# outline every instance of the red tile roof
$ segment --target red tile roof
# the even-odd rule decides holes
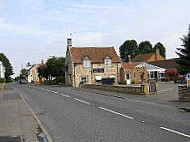
[[[107,58],[107,56],[111,58],[112,62],[121,62],[121,60],[117,54],[114,48],[115,47],[72,47],[71,49],[70,47],[70,52],[73,60],[75,64],[76,63],[82,63],[82,61],[84,57],[88,57],[91,61],[91,62],[96,63],[103,63],[105,58],[106,56]]]
[[[125,68],[129,68],[134,67],[140,64],[140,62],[133,62],[129,63],[122,63],[122,67]]]
[[[140,54],[136,56],[135,57],[132,61],[135,62],[148,62],[151,58],[152,57],[153,57],[152,60],[156,60],[155,57],[156,59],[156,53],[154,52],[149,52],[151,53],[141,54]],[[157,60],[165,60],[164,59],[161,55],[157,55],[158,56],[160,57],[157,57]]]
[[[149,63],[157,66],[162,68],[169,69],[174,69],[178,67],[178,64],[176,62],[177,58],[173,58],[175,59],[170,59],[159,61],[149,62]]]

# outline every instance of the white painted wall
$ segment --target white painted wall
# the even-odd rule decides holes
[[[2,62],[0,60],[0,78],[5,78],[5,67],[4,67]]]

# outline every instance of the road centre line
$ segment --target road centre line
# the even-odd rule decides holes
[[[54,91],[52,91],[53,93],[58,94],[58,92]]]
[[[185,137],[186,137],[190,138],[190,135],[185,134],[181,132],[174,130],[163,127],[160,127],[160,129],[162,129],[176,134],[181,135]]]
[[[71,98],[71,96],[64,94],[59,94],[64,97]]]
[[[103,110],[109,112],[122,116],[129,119],[134,119],[134,117],[128,116],[120,113],[106,108],[100,107],[98,107],[98,108]]]
[[[79,98],[74,98],[75,100],[85,104],[90,105],[90,103],[83,100],[77,99]]]

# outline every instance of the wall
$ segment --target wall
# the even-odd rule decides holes
[[[187,88],[187,86],[181,86],[183,85],[179,86],[178,85],[178,89],[179,101],[186,102],[190,102],[190,88]]]
[[[121,68],[121,73],[120,71],[121,76],[120,74],[121,78],[121,82],[122,84],[126,84],[126,73],[130,73],[131,75],[131,83],[133,83],[137,84],[142,82],[141,77],[140,78],[141,73],[145,72],[144,73],[144,81],[146,82],[148,81],[148,77],[147,70],[146,68],[138,68],[133,67],[129,68],[125,69],[127,68]],[[134,73],[136,74],[136,78],[134,77]]]
[[[97,89],[115,92],[125,93],[130,94],[145,95],[146,93],[144,92],[144,88],[140,86],[130,87],[122,86],[118,86],[102,85],[97,85],[89,84],[85,84],[84,87],[86,88]]]
[[[38,75],[38,69],[40,66],[41,65],[37,64],[33,66],[30,70],[28,78],[28,82],[31,83],[31,82],[38,83],[43,83],[44,81],[44,79],[42,78],[40,79]]]
[[[74,74],[75,78],[74,80],[76,84],[76,87],[79,87],[80,81],[80,77],[84,77],[86,76],[87,78],[87,82],[85,83],[90,84],[94,84],[96,83],[95,76],[101,76],[103,78],[107,78],[112,75],[116,76],[115,77],[115,81],[116,79],[115,85],[117,84],[120,79],[120,73],[121,63],[111,63],[113,64],[109,67],[105,67],[104,63],[91,63],[91,67],[87,68],[85,68],[84,69],[83,64],[76,64],[74,69],[72,70],[74,70]],[[95,68],[104,68],[104,73],[94,73],[90,71]]]

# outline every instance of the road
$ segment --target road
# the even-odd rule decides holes
[[[42,85],[26,85],[12,84],[10,85],[22,95],[41,121],[51,134],[55,142],[190,142],[190,114],[169,105],[160,104],[154,101],[154,99],[143,99],[145,96],[137,96],[127,95],[130,97],[115,97],[114,92],[96,91],[97,90],[76,89],[69,87],[48,86]]]

